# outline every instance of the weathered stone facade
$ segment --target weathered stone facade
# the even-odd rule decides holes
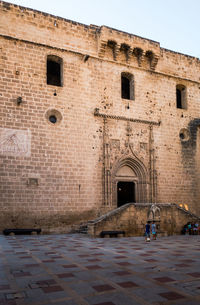
[[[130,201],[141,203],[155,203],[170,202],[185,207],[200,216],[200,97],[200,64],[199,59],[161,48],[159,43],[104,26],[100,27],[93,25],[88,26],[33,10],[0,1],[0,161],[0,212],[0,227],[37,226],[50,227],[70,225],[84,219],[90,219]],[[59,71],[56,76],[61,78],[53,82],[52,66]],[[127,188],[128,196],[124,202],[120,192],[126,192]]]

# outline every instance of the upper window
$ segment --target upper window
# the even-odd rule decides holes
[[[62,65],[63,63],[62,58],[59,57],[54,55],[48,55],[47,58],[47,84],[52,85],[58,86],[62,86]]]
[[[180,85],[180,84],[176,86],[176,107],[180,109],[187,109],[186,91],[186,87],[184,85]]]
[[[124,99],[133,100],[134,98],[134,78],[132,74],[124,72],[122,72],[121,75],[121,97]]]

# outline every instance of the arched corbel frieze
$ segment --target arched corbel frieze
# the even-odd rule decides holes
[[[112,40],[108,40],[107,45],[108,47],[112,49],[113,57],[113,58],[116,62],[118,54],[120,50],[120,46],[118,45],[116,41]]]
[[[142,51],[144,50],[138,47],[137,47],[133,49],[133,55],[137,58],[138,66],[141,66],[143,55],[144,52]]]
[[[150,69],[155,70],[156,64],[157,66],[158,58],[158,57],[153,51],[149,50],[147,51],[146,51],[145,55],[148,61],[149,61]]]
[[[124,52],[126,59],[127,64],[130,60],[131,52],[131,48],[128,44],[124,43],[122,43],[120,47],[120,51]]]

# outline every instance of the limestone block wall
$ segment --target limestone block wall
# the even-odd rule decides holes
[[[154,220],[149,218],[149,212],[151,209],[151,204],[143,204],[131,203],[123,206],[115,210],[110,212],[103,216],[89,223],[89,234],[94,236],[99,237],[102,231],[114,231],[121,230],[125,231],[125,236],[143,236],[145,231],[145,225],[148,220]],[[159,204],[155,205],[160,209],[159,217],[155,218],[157,229],[157,234],[168,235],[181,234],[181,230],[183,229],[183,226],[189,222],[194,223],[199,223],[200,218],[195,216],[194,214],[189,213],[185,210],[174,204]]]
[[[71,20],[67,20],[41,12],[1,1],[1,7],[0,11],[1,21],[1,35],[10,36],[26,41],[31,41],[40,45],[47,45],[65,50],[67,49],[76,52],[87,52],[89,45],[90,52],[94,54],[96,50],[96,43],[95,39],[96,33],[96,28],[90,27]]]
[[[129,165],[135,176],[136,192],[135,202],[171,202],[179,204],[200,215],[199,158],[199,126],[200,106],[199,91],[200,85],[199,72],[200,68],[199,59],[164,49],[156,42],[104,26],[85,25],[26,8],[0,1],[0,179],[0,228],[16,226],[45,226],[50,227],[70,225],[79,221],[91,219],[117,207],[117,174],[120,167]],[[62,86],[47,85],[47,59],[48,55],[62,58]],[[121,73],[132,75],[134,98],[125,100],[121,94]],[[176,84],[186,86],[187,109],[176,108]],[[57,116],[56,125],[48,121],[51,115]]]
[[[46,57],[50,53],[48,49],[40,49],[18,42],[1,39],[1,45],[4,51],[3,69],[1,87],[1,129],[2,133],[1,142],[1,208],[5,214],[1,218],[6,219],[7,212],[10,220],[10,214],[29,212],[33,218],[41,217],[58,214],[63,218],[71,211],[78,212],[89,209],[101,202],[101,168],[97,168],[101,148],[99,143],[95,143],[94,132],[95,125],[92,111],[94,107],[86,106],[85,99],[90,88],[90,84],[85,84],[89,71],[79,67],[81,59],[77,57],[75,63],[70,54],[66,54],[64,58],[64,87],[57,87],[46,85]],[[48,121],[48,111],[58,111],[60,115],[60,121],[54,125]],[[22,103],[17,105],[17,97],[22,97]],[[22,145],[22,140],[26,142],[27,148]],[[54,54],[64,56],[59,52],[53,52]],[[95,189],[90,185],[97,184]],[[35,184],[31,179],[37,179]],[[35,222],[31,220],[32,225]],[[96,152],[94,155],[94,147]]]

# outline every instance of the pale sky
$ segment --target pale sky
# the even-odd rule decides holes
[[[200,37],[199,33],[200,27],[200,0],[19,0],[11,1],[8,2],[31,8],[58,16],[89,25],[94,24],[99,26],[104,25],[133,34],[137,35],[160,42],[161,47],[200,58]]]

